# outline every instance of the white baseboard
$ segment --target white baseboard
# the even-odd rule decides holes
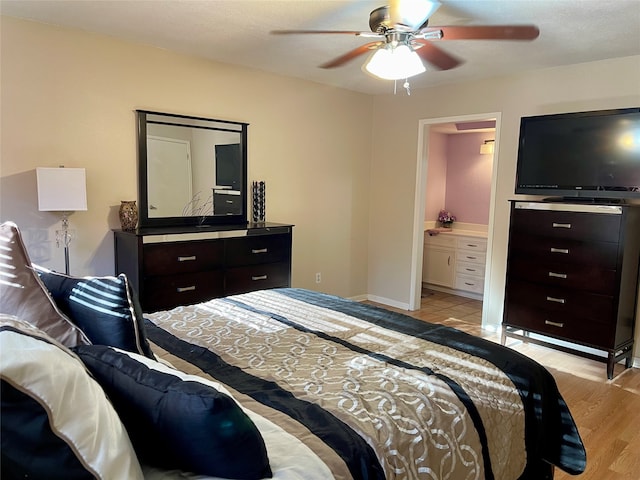
[[[380,297],[375,295],[367,295],[366,299],[374,302],[400,309],[410,311],[410,305],[407,303],[403,303],[390,299],[384,297]]]
[[[348,297],[349,300],[358,301],[356,302],[361,302],[369,299],[367,294],[364,294],[360,295],[352,297]]]

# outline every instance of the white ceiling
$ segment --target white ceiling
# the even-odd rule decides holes
[[[0,14],[86,30],[222,62],[246,66],[372,94],[393,93],[393,82],[372,78],[360,69],[367,56],[359,57],[348,65],[330,70],[318,68],[319,65],[371,40],[349,35],[274,36],[268,32],[277,29],[327,29],[369,31],[368,20],[370,11],[385,4],[385,0],[338,1],[297,0],[0,0]],[[442,6],[430,19],[430,25],[534,24],[540,28],[540,37],[532,42],[464,40],[441,42],[437,45],[465,62],[457,68],[447,71],[430,70],[410,80],[412,89],[471,80],[537,69],[640,54],[640,0],[441,0]]]

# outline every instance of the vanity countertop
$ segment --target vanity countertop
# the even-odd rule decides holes
[[[451,236],[460,236],[482,238],[487,239],[487,232],[474,230],[469,230],[454,228],[431,228],[429,229],[425,229],[425,233],[431,236],[441,234]]]

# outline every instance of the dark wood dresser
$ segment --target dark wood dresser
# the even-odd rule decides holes
[[[116,274],[125,273],[138,294],[144,313],[169,309],[177,306],[197,303],[218,297],[269,288],[290,287],[291,281],[292,225],[267,223],[258,225],[238,226],[233,229],[218,227],[179,227],[138,229],[134,231],[114,230],[115,264]]]
[[[638,286],[638,269],[640,257],[640,207],[627,205],[580,204],[514,201],[511,205],[511,216],[502,338],[513,337],[602,360],[602,356],[583,348],[576,349],[575,344],[606,352],[607,376],[612,379],[614,364],[625,358],[626,368],[631,367]],[[533,332],[544,337],[531,336]]]

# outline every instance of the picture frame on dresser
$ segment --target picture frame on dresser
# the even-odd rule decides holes
[[[511,209],[504,310],[502,330],[502,344],[510,337],[546,346],[606,362],[607,379],[612,379],[615,364],[625,359],[625,368],[631,368],[634,342],[635,313],[638,305],[638,281],[640,254],[640,205],[620,203],[551,202],[542,201],[511,201]]]

